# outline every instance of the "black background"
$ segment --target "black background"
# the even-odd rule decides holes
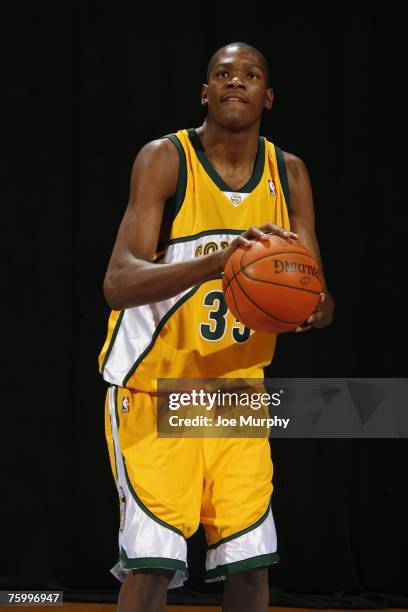
[[[104,442],[103,405],[106,386],[97,371],[97,356],[105,339],[108,310],[102,294],[102,281],[127,199],[130,171],[135,155],[145,142],[185,127],[197,127],[204,119],[199,92],[210,55],[221,45],[240,39],[260,48],[269,61],[275,97],[273,109],[264,116],[262,133],[285,150],[301,156],[310,171],[314,192],[318,235],[328,284],[336,300],[335,321],[329,329],[282,336],[268,376],[303,377],[404,377],[405,308],[403,298],[407,215],[405,211],[405,34],[398,4],[358,0],[348,3],[218,2],[204,1],[155,4],[95,2],[16,3],[2,7],[3,152],[2,187],[4,285],[3,350],[6,366],[3,370],[2,483],[1,588],[63,588],[67,598],[114,600],[119,583],[108,572],[116,559],[117,499]],[[408,496],[406,490],[407,446],[405,440],[276,440],[272,450],[275,467],[273,504],[282,562],[270,571],[273,603],[320,606],[407,604]],[[190,542],[191,577],[184,591],[171,594],[172,601],[215,601],[220,586],[202,583],[204,543],[201,531]]]

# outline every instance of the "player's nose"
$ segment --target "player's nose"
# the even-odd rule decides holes
[[[243,82],[240,78],[239,75],[234,75],[234,76],[230,78],[227,84],[228,87],[242,87],[244,88],[245,86]]]

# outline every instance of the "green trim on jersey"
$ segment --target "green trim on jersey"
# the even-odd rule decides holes
[[[109,358],[115,342],[121,323],[122,320],[124,315],[125,309],[122,309],[118,318],[116,322],[115,326],[108,349],[107,349],[103,363],[101,367],[101,374],[103,374],[104,369]]]
[[[177,302],[173,306],[160,321],[157,326],[152,336],[150,343],[136,361],[123,380],[122,387],[126,387],[127,383],[131,377],[134,373],[138,366],[145,357],[152,349],[159,334],[164,325],[179,307],[190,298],[193,294],[197,292],[200,286],[201,285],[196,285],[189,291]]]
[[[228,536],[222,539],[215,544],[208,546],[208,550],[214,549],[218,547],[222,544],[237,538],[255,529],[263,523],[266,519],[269,514],[270,506],[269,504],[267,509],[263,516],[255,523],[249,527],[242,530],[230,536]]]
[[[209,235],[221,235],[226,234],[237,235],[241,235],[245,230],[226,229],[222,228],[223,229],[206,230],[193,235],[183,237],[175,239],[171,239],[168,243],[168,245],[185,242],[192,241],[199,238]]]
[[[134,489],[131,482],[127,472],[126,463],[122,453],[122,458],[124,470],[125,475],[128,487],[135,501],[142,511],[146,514],[153,520],[157,523],[166,528],[176,533],[184,538],[184,534],[180,530],[159,518],[150,511],[140,499]]]
[[[290,193],[287,172],[286,163],[284,157],[283,152],[280,148],[275,145],[276,156],[278,168],[278,171],[282,188],[284,193],[287,209],[289,214],[291,209],[290,204]]]
[[[164,569],[177,570],[183,572],[188,578],[188,570],[185,562],[174,559],[162,557],[156,557],[128,558],[123,548],[121,548],[119,558],[122,565],[125,569],[159,568]]]
[[[191,143],[195,150],[197,157],[209,176],[221,191],[245,193],[251,193],[259,183],[264,170],[265,156],[265,140],[262,136],[258,138],[258,150],[252,175],[248,182],[242,187],[238,189],[234,189],[226,183],[211,164],[206,155],[199,136],[194,128],[191,128],[187,130]]]
[[[277,563],[279,561],[279,557],[278,553],[271,553],[254,557],[240,561],[218,566],[211,570],[205,571],[205,580],[208,581],[223,576],[227,576],[239,572],[254,568]]]
[[[173,222],[177,215],[180,210],[184,200],[186,191],[187,183],[187,169],[186,158],[184,150],[182,145],[178,138],[175,134],[170,134],[163,137],[164,138],[168,138],[176,147],[178,152],[179,158],[179,170],[176,191],[174,196],[175,200],[174,204],[172,222]]]

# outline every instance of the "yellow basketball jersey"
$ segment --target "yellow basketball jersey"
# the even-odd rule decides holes
[[[236,320],[228,310],[223,296],[221,280],[212,280],[192,287],[168,300],[112,312],[109,321],[107,338],[99,358],[100,370],[105,380],[116,385],[149,392],[156,392],[156,379],[163,378],[258,378],[263,376],[263,367],[271,362],[277,335],[251,331]],[[263,137],[259,138],[258,151],[252,176],[246,185],[236,192],[226,184],[209,162],[196,131],[190,128],[168,136],[178,149],[180,168],[173,208],[174,217],[169,240],[155,265],[186,261],[225,247],[238,235],[252,226],[261,226],[269,221],[289,230],[287,201],[289,197],[285,165],[282,152]]]

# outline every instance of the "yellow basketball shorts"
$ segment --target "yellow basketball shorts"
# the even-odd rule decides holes
[[[106,435],[112,469],[118,489],[120,510],[119,547],[119,562],[110,570],[119,580],[123,580],[129,570],[141,568],[163,568],[176,571],[169,587],[180,587],[188,576],[186,539],[193,535],[201,522],[205,529],[208,548],[206,558],[206,581],[221,580],[230,574],[278,562],[276,534],[270,502],[272,491],[272,466],[268,438],[157,438],[156,423],[156,398],[148,394],[113,386],[108,389],[106,401]]]

